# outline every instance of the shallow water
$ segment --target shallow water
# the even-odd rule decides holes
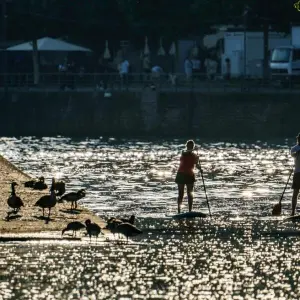
[[[293,141],[283,141],[275,143],[265,143],[258,141],[254,143],[213,142],[201,143],[199,151],[213,218],[200,221],[170,223],[166,216],[176,213],[176,188],[174,181],[179,156],[184,140],[154,141],[145,141],[102,139],[73,140],[65,138],[1,138],[0,143],[0,153],[33,176],[44,175],[49,183],[52,176],[66,180],[68,191],[84,187],[89,191],[82,203],[100,216],[127,215],[134,213],[138,216],[137,224],[144,232],[141,238],[133,238],[129,244],[118,244],[101,239],[98,243],[80,242],[22,243],[0,244],[0,299],[198,299],[300,299],[299,281],[300,265],[298,226],[290,222],[284,222],[282,218],[269,218],[272,206],[278,202],[292,166],[292,161],[289,156],[289,149]],[[195,210],[208,211],[199,175],[195,192]],[[283,202],[284,214],[290,213],[291,190],[289,187]]]

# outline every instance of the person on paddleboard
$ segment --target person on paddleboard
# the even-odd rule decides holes
[[[294,159],[294,172],[292,186],[293,191],[292,202],[292,214],[290,214],[294,217],[297,204],[297,199],[299,194],[300,186],[300,156],[299,158],[300,150],[300,132],[297,137],[297,145],[293,146],[291,149],[291,155]]]
[[[180,213],[184,195],[184,189],[186,185],[187,190],[188,202],[189,212],[191,212],[193,207],[193,192],[194,188],[195,176],[194,170],[195,166],[202,172],[201,168],[199,164],[199,158],[194,152],[195,144],[193,140],[189,140],[186,144],[186,149],[182,153],[180,159],[180,164],[177,173],[175,181],[178,186],[178,213]]]

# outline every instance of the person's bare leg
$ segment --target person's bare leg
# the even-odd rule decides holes
[[[193,198],[194,198],[193,196],[194,184],[187,184],[187,190],[188,200],[189,212],[191,212],[193,208]]]
[[[295,214],[295,212],[297,204],[297,200],[299,192],[299,189],[294,189],[292,199],[292,216],[296,215]]]
[[[181,211],[181,206],[183,201],[184,191],[184,184],[178,184],[178,213],[182,212]]]

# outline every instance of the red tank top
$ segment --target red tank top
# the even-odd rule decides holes
[[[196,154],[192,152],[186,151],[187,152],[182,152],[182,154],[180,158],[180,165],[178,171],[178,172],[187,174],[192,175],[194,174],[194,168],[197,162],[198,157],[197,156]]]

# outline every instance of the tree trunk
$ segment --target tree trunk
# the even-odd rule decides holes
[[[37,39],[33,39],[35,40],[32,40],[32,45],[33,49],[32,53],[33,63],[34,83],[35,86],[39,84],[39,61],[38,52]]]
[[[263,69],[263,78],[266,79],[268,78],[269,72],[269,25],[268,21],[265,20],[264,22],[263,33],[264,51]]]

